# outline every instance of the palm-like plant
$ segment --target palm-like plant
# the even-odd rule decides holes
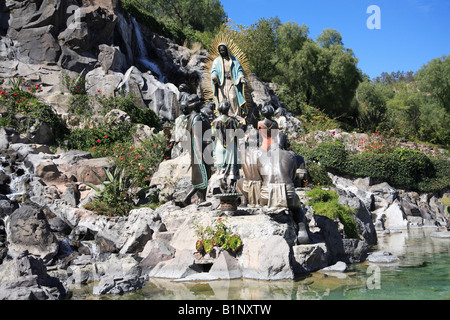
[[[93,189],[97,192],[96,201],[92,208],[93,210],[103,214],[114,215],[114,216],[118,215],[122,216],[127,215],[134,206],[134,202],[133,200],[142,196],[148,191],[149,187],[143,188],[138,188],[135,183],[126,172],[124,168],[121,169],[116,167],[113,172],[103,168],[106,178],[104,180],[100,175],[95,172],[94,173],[102,184],[103,188],[93,184],[85,182],[85,184]]]

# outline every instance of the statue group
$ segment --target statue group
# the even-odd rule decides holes
[[[237,205],[259,207],[266,213],[281,211],[287,209],[295,213],[300,211],[300,201],[294,189],[300,184],[305,172],[305,164],[303,158],[286,149],[286,137],[275,118],[276,111],[271,104],[250,108],[245,96],[246,74],[239,60],[234,56],[226,43],[222,42],[217,45],[217,56],[212,59],[207,74],[212,88],[210,98],[206,103],[197,94],[185,95],[180,103],[182,114],[175,120],[175,145],[172,156],[180,154],[184,150],[190,154],[191,176],[192,188],[179,205],[184,206],[191,204],[193,196],[197,194],[197,204],[202,205],[207,203],[206,195],[208,190],[216,197],[220,198],[222,211],[232,215],[237,210]],[[283,109],[276,112],[285,117]],[[182,149],[176,144],[183,145]]]

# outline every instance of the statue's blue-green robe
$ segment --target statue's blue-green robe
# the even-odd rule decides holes
[[[244,71],[239,61],[229,53],[231,63],[229,67],[230,75],[231,79],[226,79],[225,74],[226,70],[228,67],[224,65],[224,59],[220,56],[214,60],[211,70],[211,78],[215,76],[218,80],[218,84],[216,84],[211,80],[214,94],[214,98],[217,110],[220,103],[223,99],[223,95],[221,95],[220,90],[225,93],[225,95],[231,103],[231,108],[233,111],[233,115],[237,115],[241,116],[243,107],[246,102],[244,90],[244,84],[240,81],[244,76]],[[233,98],[228,95],[229,90],[235,90],[232,94]],[[236,113],[238,109],[240,113]]]

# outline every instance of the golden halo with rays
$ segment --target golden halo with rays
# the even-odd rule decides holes
[[[218,48],[219,44],[224,43],[226,44],[230,52],[240,63],[243,69],[244,75],[246,82],[244,86],[244,95],[247,107],[245,107],[246,110],[252,101],[251,94],[251,88],[249,83],[250,65],[248,60],[245,54],[233,40],[230,34],[219,32],[211,43],[203,70],[202,80],[201,82],[202,94],[205,101],[211,100],[214,101],[214,92],[211,79],[211,71],[214,60],[220,55]]]

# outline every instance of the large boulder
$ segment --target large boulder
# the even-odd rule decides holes
[[[62,300],[67,296],[68,291],[65,285],[57,278],[49,275],[43,260],[35,257],[25,252],[14,259],[0,265],[0,300]]]
[[[143,273],[147,273],[156,266],[159,262],[169,260],[175,257],[175,249],[167,242],[163,240],[159,239],[153,239],[148,241],[145,246],[143,250],[140,254],[142,260],[139,265],[142,269]]]
[[[290,247],[284,238],[279,235],[271,235],[262,241],[260,240],[248,240],[244,242],[244,246],[242,254],[239,260],[241,266],[243,277],[261,280],[282,280],[293,279],[294,273],[291,264],[291,260]]]
[[[8,254],[13,258],[17,257],[26,251],[35,256],[39,257],[46,263],[52,260],[56,255],[58,253],[59,245],[57,238],[53,233],[43,211],[28,205],[23,205],[23,206],[14,211],[7,223],[7,237],[9,244],[8,249]]]
[[[299,245],[293,247],[293,269],[296,274],[304,274],[319,270],[329,265],[328,262],[328,250],[326,244],[322,242],[322,243],[313,244]]]
[[[164,83],[155,78],[153,75],[147,72],[144,73],[134,66],[132,66],[126,71],[122,80],[118,85],[117,89],[132,94],[136,97],[141,99],[141,103],[154,111],[160,119],[173,120],[180,114],[178,103],[179,93],[178,89],[173,83]]]
[[[93,292],[95,295],[114,294],[122,294],[129,291],[134,291],[142,288],[145,284],[147,280],[147,276],[142,276],[138,261],[131,255],[112,254],[104,261],[95,262],[96,275],[100,281],[94,285]]]

